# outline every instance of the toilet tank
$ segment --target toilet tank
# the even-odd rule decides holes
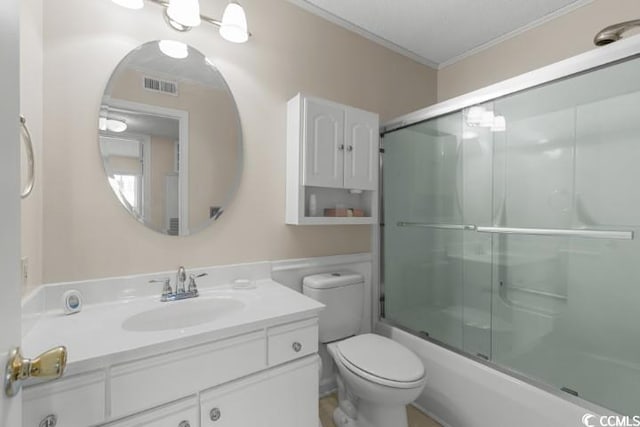
[[[351,272],[335,272],[308,276],[303,279],[303,293],[308,296],[324,304],[326,308],[319,314],[319,339],[321,343],[325,343],[356,335],[359,331],[363,316],[364,300],[364,279],[362,275]]]

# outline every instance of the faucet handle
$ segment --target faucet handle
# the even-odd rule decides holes
[[[148,282],[151,283],[162,283],[164,284],[162,292],[162,298],[165,299],[172,293],[172,289],[170,284],[170,280],[169,278],[166,278],[162,279],[153,279]]]
[[[208,275],[208,273],[201,273],[199,274],[190,274],[189,278],[188,291],[188,292],[192,292],[197,293],[197,287],[195,279],[198,278],[203,277]]]

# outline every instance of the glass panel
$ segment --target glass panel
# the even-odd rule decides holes
[[[640,301],[640,262],[640,242],[556,237],[494,235],[494,261],[492,355],[494,361],[554,386],[578,393],[581,397],[624,414],[636,414],[640,409],[637,396],[640,389],[640,330],[637,326]],[[502,209],[493,222],[502,226],[570,229],[629,230],[640,231],[640,193],[636,190],[640,177],[640,147],[637,136],[640,132],[640,61],[634,60],[504,98],[495,102],[495,108],[507,121],[505,140],[495,146],[494,177],[495,194],[494,209]]]
[[[461,146],[462,116],[458,113],[392,133],[385,138],[385,170],[383,182],[385,198],[384,254],[385,308],[387,318],[416,331],[426,332],[433,338],[453,346],[462,347],[462,258],[455,255],[462,253],[464,231],[457,229],[441,229],[434,226],[462,225],[464,221],[461,190],[462,162]],[[414,226],[398,226],[402,222],[414,223]]]
[[[626,415],[640,413],[640,329],[637,322],[640,304],[640,142],[640,59],[635,59],[535,88],[387,134],[384,141],[384,279],[386,318],[415,331],[427,331],[432,338],[510,369]],[[474,226],[571,230],[633,231],[634,240],[558,236],[474,232]],[[429,227],[399,226],[399,222],[418,223]]]

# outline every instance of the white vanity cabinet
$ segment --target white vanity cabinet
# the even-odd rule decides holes
[[[376,221],[379,159],[379,120],[377,114],[329,101],[299,94],[288,102],[287,111],[287,199],[286,224],[370,224]],[[324,210],[334,210],[334,214],[342,215],[346,211],[355,216],[332,216]]]
[[[23,427],[86,427],[91,426],[114,427],[195,427],[199,426],[270,427],[316,427],[318,420],[318,319],[314,316],[291,321],[291,320],[243,333],[170,351],[161,351],[110,365],[101,370],[69,376],[57,381],[26,387],[24,392]]]

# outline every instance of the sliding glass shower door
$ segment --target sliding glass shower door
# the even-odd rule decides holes
[[[383,177],[384,210],[383,255],[385,318],[395,324],[553,387],[627,415],[640,413],[640,293],[640,73],[640,60],[634,59],[478,105],[385,134]]]
[[[384,173],[384,269],[386,288],[385,312],[387,318],[450,346],[462,349],[489,359],[491,348],[491,237],[472,232],[470,224],[491,220],[492,149],[489,131],[464,129],[461,113],[455,113],[389,134],[385,138]],[[475,144],[466,144],[469,139],[474,139]]]

